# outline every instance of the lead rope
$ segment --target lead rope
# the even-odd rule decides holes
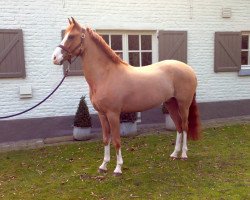
[[[69,64],[65,72],[65,74],[62,79],[53,91],[46,97],[41,101],[35,105],[30,108],[18,113],[6,116],[0,117],[0,121],[1,119],[5,119],[13,117],[18,116],[27,112],[34,109],[35,108],[40,105],[44,102],[51,96],[53,95],[55,91],[59,88],[65,79],[67,77],[70,70],[70,64]]]

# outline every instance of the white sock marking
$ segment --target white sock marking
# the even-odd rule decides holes
[[[106,171],[107,169],[107,165],[110,161],[110,140],[108,144],[108,146],[107,144],[104,148],[104,159],[102,164],[99,168],[99,169],[104,170]]]
[[[177,131],[176,142],[174,151],[170,156],[170,157],[177,158],[178,156],[178,154],[181,149],[182,135],[182,134]]]
[[[183,131],[183,140],[182,153],[181,158],[187,158],[187,149],[188,151],[187,144],[187,132],[185,131]]]
[[[121,149],[119,149],[117,155],[117,162],[116,169],[115,167],[114,173],[121,174],[122,172],[121,168],[122,168],[123,161],[121,151]]]

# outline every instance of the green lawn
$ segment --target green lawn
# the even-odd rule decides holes
[[[203,131],[203,139],[197,142],[189,142],[188,161],[177,160],[173,161],[169,159],[169,155],[173,150],[174,146],[175,134],[171,134],[167,135],[162,133],[153,135],[142,136],[134,138],[123,138],[123,143],[122,150],[124,161],[123,173],[122,177],[113,177],[112,173],[115,167],[115,154],[113,149],[108,173],[105,175],[97,173],[97,170],[103,159],[103,146],[101,142],[81,142],[32,150],[16,151],[5,153],[0,153],[0,199],[22,199],[26,200],[31,199],[101,199],[210,199],[250,199],[250,170],[250,124],[246,125],[239,125],[227,126],[220,128],[207,129]]]

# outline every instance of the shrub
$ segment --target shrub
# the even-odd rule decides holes
[[[74,126],[79,127],[90,127],[92,126],[91,119],[89,112],[89,110],[85,100],[85,96],[83,97],[81,97],[76,114],[75,115],[74,122]]]
[[[137,120],[137,116],[136,112],[128,113],[126,113],[122,112],[120,116],[120,120],[121,124],[123,122],[129,122],[133,123]]]

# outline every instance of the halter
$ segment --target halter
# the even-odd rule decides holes
[[[75,59],[83,53],[83,44],[85,36],[83,27],[82,29],[81,40],[79,44],[71,51],[66,47],[62,45],[57,46],[59,47],[67,53],[68,59],[67,59],[70,64],[71,64],[71,59],[74,52],[80,47],[80,50],[78,54]]]

